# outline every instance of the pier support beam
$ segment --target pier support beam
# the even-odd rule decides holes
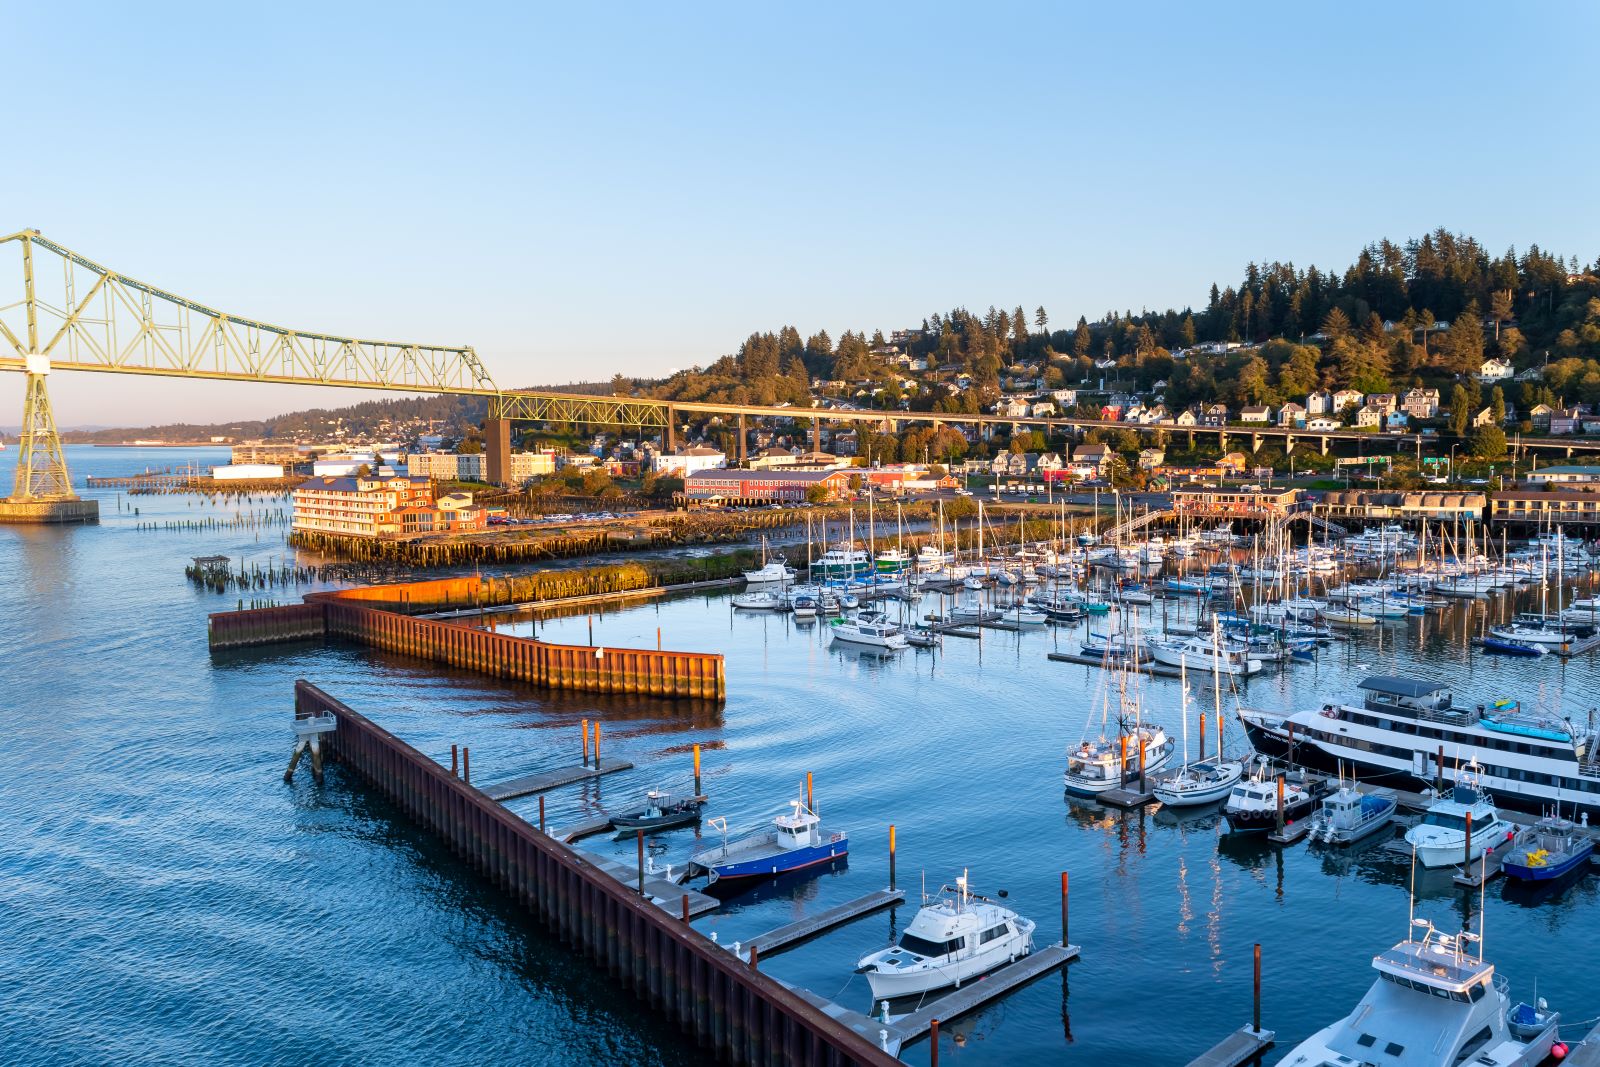
[[[677,444],[676,437],[676,414],[673,408],[669,407],[665,409],[665,449],[670,452],[676,451]]]
[[[1319,438],[1320,446],[1320,454],[1325,457],[1329,451],[1329,439],[1326,435]]]
[[[811,432],[811,452],[821,452],[820,439],[820,418],[813,418]]]
[[[1263,439],[1261,434],[1256,433],[1251,436],[1252,443],[1251,447],[1252,455],[1260,451]]]
[[[747,444],[748,436],[746,415],[742,412],[738,418],[737,461],[741,466],[747,461]]]

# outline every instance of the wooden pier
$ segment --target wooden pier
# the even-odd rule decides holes
[[[1600,1067],[1600,1025],[1596,1025],[1582,1041],[1571,1046],[1568,1053],[1562,1062],[1568,1067]]]
[[[632,762],[611,757],[602,757],[598,761],[575,768],[569,767],[537,772],[481,787],[482,792],[490,799],[502,802],[546,791],[576,782],[630,769],[634,766]]]
[[[1239,1067],[1271,1048],[1275,1040],[1275,1032],[1270,1030],[1256,1030],[1247,1024],[1233,1033],[1208,1051],[1190,1061],[1187,1067]]]
[[[904,904],[906,894],[902,889],[884,889],[772,930],[741,943],[745,946],[755,948],[761,959],[839,926],[888,907]]]
[[[608,831],[613,827],[611,816],[602,816],[597,818],[576,824],[572,826],[552,831],[552,835],[568,845],[584,838]]]
[[[1275,829],[1267,834],[1267,839],[1270,843],[1286,846],[1294,845],[1304,839],[1309,832],[1312,824],[1310,818],[1303,818],[1298,821],[1287,823],[1281,832]]]

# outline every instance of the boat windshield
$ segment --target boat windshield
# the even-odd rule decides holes
[[[1425,825],[1440,826],[1465,831],[1465,821],[1463,816],[1445,812],[1429,811],[1421,821]]]
[[[960,950],[964,945],[965,937],[960,937],[944,942],[934,942],[908,932],[901,935],[899,947],[925,957],[943,956]]]

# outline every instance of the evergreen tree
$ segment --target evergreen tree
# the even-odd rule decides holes
[[[1506,405],[1503,391],[1501,387],[1495,386],[1492,391],[1491,398],[1491,416],[1495,426],[1504,426],[1506,414]]]
[[[1085,319],[1080,317],[1074,332],[1074,354],[1082,359],[1088,357],[1092,346],[1092,333]]]
[[[1441,344],[1442,354],[1447,368],[1459,374],[1476,374],[1480,370],[1484,353],[1484,338],[1481,323],[1481,315],[1475,302],[1469,302],[1453,322]]]
[[[1473,413],[1470,399],[1465,388],[1459,383],[1453,387],[1450,403],[1450,413],[1448,421],[1448,429],[1456,437],[1463,436],[1472,419]]]
[[[1029,337],[1026,318],[1023,309],[1020,305],[1015,308],[1012,318],[1012,328],[1019,356],[1026,354]]]
[[[1322,331],[1330,341],[1337,341],[1348,336],[1351,326],[1349,318],[1341,308],[1335,307],[1325,317],[1322,324]]]
[[[1496,459],[1506,455],[1507,441],[1504,431],[1497,425],[1490,424],[1478,427],[1472,433],[1469,443],[1469,451],[1476,457],[1482,459]]]
[[[1490,306],[1490,317],[1495,321],[1495,340],[1499,341],[1502,322],[1512,317],[1512,292],[1508,289],[1494,291],[1491,297]]]
[[[1035,310],[1035,324],[1038,330],[1043,333],[1048,337],[1047,329],[1048,319],[1045,307],[1041,305]]]

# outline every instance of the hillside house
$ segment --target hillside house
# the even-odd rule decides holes
[[[1490,358],[1482,363],[1477,377],[1482,382],[1495,382],[1511,378],[1514,372],[1510,362],[1499,358]]]
[[[1287,402],[1279,409],[1277,423],[1281,427],[1292,428],[1304,426],[1307,417],[1307,408],[1295,402]]]
[[[1240,422],[1255,424],[1266,424],[1270,422],[1272,413],[1270,407],[1265,405],[1248,405],[1240,409]]]

